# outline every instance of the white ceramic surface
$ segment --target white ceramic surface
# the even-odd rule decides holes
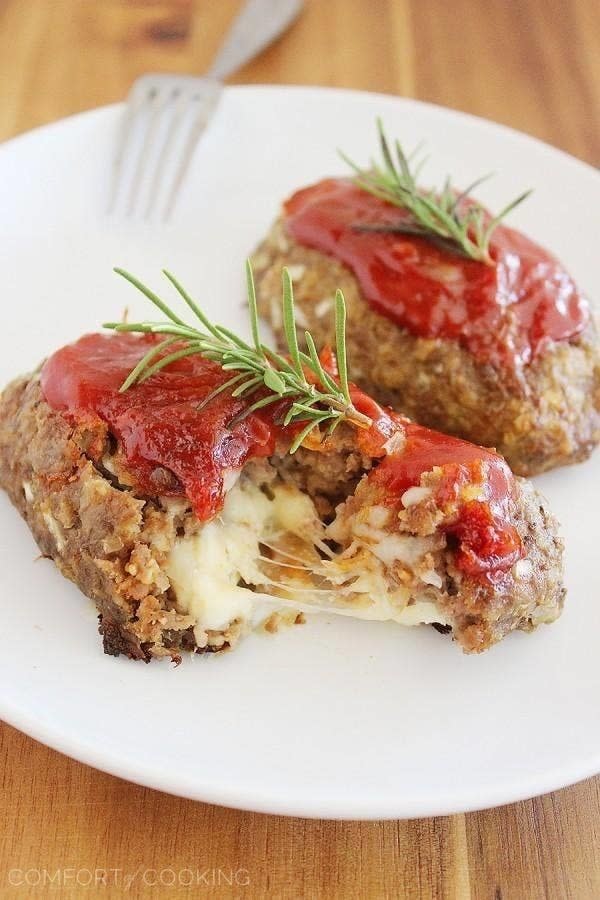
[[[167,663],[139,664],[102,655],[93,606],[45,560],[36,561],[35,543],[4,495],[0,496],[0,603],[3,639],[0,657],[0,715],[10,723],[62,752],[128,779],[188,797],[255,810],[310,816],[358,818],[413,817],[481,808],[548,791],[600,771],[600,570],[596,565],[598,527],[595,514],[600,474],[600,453],[588,462],[538,479],[561,521],[567,543],[568,602],[562,620],[531,635],[517,634],[481,657],[467,657],[436,631],[320,617],[275,636],[251,636],[233,654],[186,659],[177,670]],[[500,174],[479,192],[494,208],[532,184],[536,193],[510,219],[559,254],[589,295],[600,297],[597,239],[600,177],[588,166],[525,136],[466,115],[392,97],[320,89],[231,87],[198,150],[179,206],[168,228],[113,223],[102,214],[119,108],[105,108],[35,131],[0,147],[0,283],[2,291],[0,383],[35,365],[48,352],[129,308],[147,313],[145,303],[110,271],[120,264],[160,288],[159,267],[168,266],[221,322],[244,327],[242,262],[274,218],[280,201],[297,186],[345,169],[334,151],[341,146],[356,160],[366,160],[374,148],[376,114],[409,145],[425,138],[433,155],[427,171],[433,181],[450,171],[459,185],[490,169]]]

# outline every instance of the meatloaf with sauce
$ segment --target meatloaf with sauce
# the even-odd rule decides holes
[[[494,453],[415,425],[352,387],[352,402],[372,423],[365,429],[343,423],[329,438],[312,431],[294,455],[288,452],[293,435],[271,406],[240,419],[246,401],[224,390],[200,410],[198,405],[228,378],[218,364],[196,355],[178,360],[147,380],[119,394],[121,382],[156,338],[124,335],[89,335],[53,354],[37,374],[13,381],[0,397],[0,483],[27,522],[41,550],[96,603],[105,653],[148,661],[154,657],[181,658],[182,651],[213,652],[234,646],[242,634],[258,626],[271,631],[315,611],[407,624],[430,623],[451,636],[467,653],[485,650],[515,629],[529,630],[557,619],[563,605],[562,544],[545,502],[528,482],[513,476],[503,459]]]
[[[284,204],[283,213],[253,256],[261,314],[269,321],[280,343],[283,335],[279,297],[281,268],[285,264],[293,275],[299,339],[307,327],[319,346],[333,341],[331,309],[336,288],[343,290],[348,313],[347,341],[352,377],[371,396],[425,425],[499,450],[517,474],[528,475],[585,459],[600,439],[600,355],[596,330],[589,304],[557,260],[525,236],[504,226],[496,227],[491,240],[492,265],[464,258],[420,235],[372,230],[396,225],[403,212],[344,179],[330,179],[296,193]]]

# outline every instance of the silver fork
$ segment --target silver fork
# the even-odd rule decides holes
[[[207,126],[220,98],[222,81],[257,55],[280,36],[296,18],[302,6],[302,0],[248,0],[232,25],[211,67],[204,77],[157,74],[146,74],[135,81],[128,96],[113,166],[108,208],[109,214],[148,219],[156,215],[164,221],[168,219],[173,209],[197,142]]]

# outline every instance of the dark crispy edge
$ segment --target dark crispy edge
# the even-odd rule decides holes
[[[488,365],[481,365],[454,341],[418,338],[373,310],[363,297],[357,280],[347,267],[331,257],[296,243],[286,232],[284,223],[279,219],[253,256],[260,312],[270,323],[281,347],[285,343],[279,315],[281,267],[286,265],[292,268],[300,341],[306,328],[312,332],[318,347],[334,341],[332,308],[319,316],[322,302],[332,298],[337,287],[343,290],[347,307],[347,344],[352,378],[370,395],[425,425],[484,446],[497,447],[516,474],[529,476],[555,467],[586,459],[600,440],[600,354],[594,322],[575,341],[554,343],[524,370],[524,384]]]

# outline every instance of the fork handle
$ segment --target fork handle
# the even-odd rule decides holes
[[[206,76],[217,81],[224,80],[256,56],[282,34],[297,16],[302,6],[302,0],[246,0],[244,7],[234,21],[213,63]]]

